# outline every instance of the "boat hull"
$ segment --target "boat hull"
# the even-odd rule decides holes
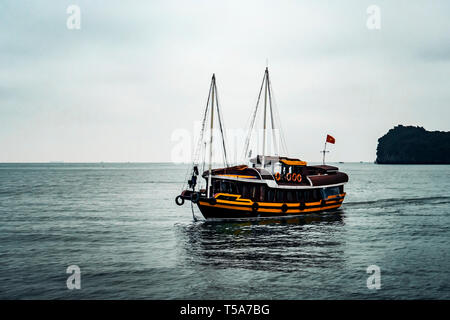
[[[219,219],[224,220],[231,219],[245,219],[280,218],[285,218],[302,215],[323,212],[337,209],[342,205],[345,195],[343,195],[337,199],[327,200],[322,200],[317,202],[301,203],[261,203],[253,202],[251,205],[245,204],[234,203],[230,201],[222,201],[218,200],[214,201],[210,201],[207,199],[202,199],[197,203],[198,207],[205,219]]]

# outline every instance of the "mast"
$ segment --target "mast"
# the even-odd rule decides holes
[[[271,119],[272,137],[272,141],[275,155],[279,155],[279,152],[276,139],[275,128],[275,124],[274,120],[272,103],[271,84],[268,76],[268,85],[269,103]]]
[[[266,138],[266,114],[267,104],[268,84],[268,67],[266,67],[265,74],[265,90],[264,109],[264,119],[263,138],[263,148],[262,157],[263,155],[262,164],[262,168],[264,168],[265,164],[265,158]]]
[[[287,155],[287,148],[285,143],[281,126],[281,123],[275,123],[277,119],[276,106],[272,100],[273,98],[273,94],[270,81],[268,67],[266,68],[260,88],[255,108],[250,118],[250,123],[244,146],[243,158],[246,158],[248,153],[253,130],[259,110],[263,89],[265,89],[264,114],[263,135],[263,147],[262,153],[258,153],[257,159],[258,163],[261,155],[262,159],[262,165],[264,168],[266,155],[267,129],[267,121],[270,120],[273,133],[272,135],[273,145],[273,152],[279,156],[281,148]],[[279,144],[277,141],[277,136],[275,130],[276,127],[279,132]],[[270,111],[270,119],[267,119],[267,112]],[[267,110],[267,106],[271,109]],[[258,151],[260,146],[258,143]]]
[[[325,142],[324,146],[324,150],[321,151],[322,154],[323,152],[323,165],[325,165],[325,154],[329,152],[329,151],[326,150],[327,142]]]
[[[209,154],[210,152],[209,161],[209,168],[208,179],[207,198],[211,197],[210,196],[211,183],[212,165],[212,153],[213,137],[214,109],[215,81],[215,74],[213,74],[212,79],[212,89],[211,110],[210,131],[210,145]]]

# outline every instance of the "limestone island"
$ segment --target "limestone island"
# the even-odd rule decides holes
[[[378,139],[377,156],[375,163],[380,164],[450,164],[450,132],[436,131],[428,131],[421,127],[399,125],[389,130],[387,134]]]

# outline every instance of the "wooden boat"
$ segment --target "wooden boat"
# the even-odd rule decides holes
[[[272,105],[272,96],[268,70],[266,69],[257,104],[257,111],[261,95],[265,83],[263,152],[250,160],[250,164],[245,165],[227,166],[220,168],[212,169],[212,133],[210,137],[210,154],[209,169],[204,171],[202,175],[206,182],[206,188],[195,190],[199,173],[198,164],[194,163],[191,178],[188,182],[189,187],[182,191],[175,200],[178,205],[183,205],[186,199],[196,204],[206,219],[239,219],[280,218],[289,217],[337,209],[342,205],[345,197],[344,184],[348,182],[348,175],[339,171],[337,167],[325,165],[325,157],[322,165],[309,165],[300,159],[277,155],[273,156],[265,155],[266,141],[267,117],[265,113],[270,112],[272,127],[274,129]],[[207,111],[210,107],[211,122],[211,130],[213,127],[214,103],[219,114],[215,78],[213,74],[207,106],[202,127],[202,134],[205,127]],[[219,125],[222,132],[222,122],[219,115]],[[246,139],[245,154],[248,148],[248,139]],[[256,111],[251,123],[255,121]],[[226,151],[224,144],[224,155]]]

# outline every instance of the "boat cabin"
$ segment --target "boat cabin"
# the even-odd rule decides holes
[[[251,166],[243,165],[212,170],[211,177],[210,195],[218,199],[228,200],[245,199],[261,202],[308,202],[319,201],[328,197],[343,194],[343,184],[348,181],[347,175],[338,171],[337,167],[323,165],[313,166],[308,166],[306,162],[293,158],[266,156],[267,157],[258,156],[250,160]],[[205,171],[202,176],[208,181],[209,171]]]

